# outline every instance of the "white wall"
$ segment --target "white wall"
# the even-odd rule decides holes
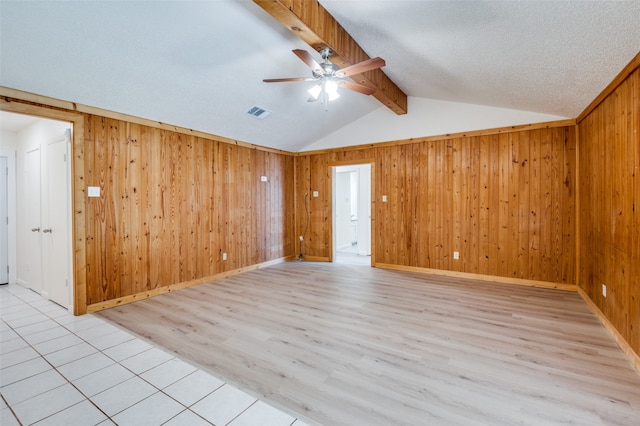
[[[351,193],[350,176],[352,172],[341,171],[336,173],[335,188],[335,228],[336,248],[339,250],[350,247],[352,242],[351,228],[352,224],[351,219],[351,211],[350,207],[352,194]]]
[[[356,145],[400,140],[494,128],[561,120],[568,119],[564,117],[517,110],[434,100],[422,98],[408,97],[408,113],[404,115],[397,115],[385,107],[381,107],[360,119],[315,142],[304,149],[305,151],[332,148],[347,145]]]
[[[16,160],[17,134],[10,131],[2,130],[0,133],[0,157],[7,157],[8,173],[7,185],[8,193],[8,254],[9,276],[9,283],[16,283],[17,266],[16,259],[17,254],[16,250],[16,221],[17,217],[16,202]]]

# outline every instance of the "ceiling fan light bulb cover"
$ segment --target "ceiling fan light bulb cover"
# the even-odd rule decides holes
[[[329,95],[330,96],[337,93],[338,86],[336,82],[332,80],[329,80],[325,82],[325,89],[326,91]]]
[[[308,92],[311,97],[315,99],[318,99],[322,89],[322,86],[318,84],[309,89]]]

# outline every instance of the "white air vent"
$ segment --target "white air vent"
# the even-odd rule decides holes
[[[269,111],[261,107],[257,106],[253,106],[245,113],[249,115],[255,117],[259,119],[263,119],[271,115],[271,111]]]

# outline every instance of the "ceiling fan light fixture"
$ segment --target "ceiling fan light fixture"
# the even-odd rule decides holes
[[[322,86],[321,84],[317,84],[308,90],[309,95],[315,100],[317,100],[319,97],[322,90]]]
[[[327,94],[329,102],[337,99],[341,96],[338,92],[338,86],[336,82],[332,80],[329,80],[325,82],[325,90]]]

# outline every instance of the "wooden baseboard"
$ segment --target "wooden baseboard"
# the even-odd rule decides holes
[[[327,257],[315,256],[311,256],[303,255],[303,260],[309,261],[324,262],[330,262],[330,259]],[[298,257],[294,257],[293,260],[298,260]]]
[[[95,303],[87,306],[87,313],[91,313],[121,305],[145,299],[151,297],[175,291],[181,289],[197,285],[222,279],[228,277],[251,271],[266,267],[286,261],[294,259],[296,256],[287,256],[258,264],[223,272],[215,275],[189,281],[178,283],[163,287],[103,302]]]
[[[556,283],[551,282],[513,278],[489,275],[485,275],[454,271],[398,265],[382,263],[376,263],[374,267],[385,269],[414,272],[447,276],[485,281],[519,285],[534,287],[555,289],[567,291],[576,291],[578,287],[574,284]]]
[[[578,292],[583,299],[616,342],[622,350],[636,370],[640,373],[640,355],[634,351],[632,347],[629,344],[608,319],[597,306],[581,288],[578,288]]]

